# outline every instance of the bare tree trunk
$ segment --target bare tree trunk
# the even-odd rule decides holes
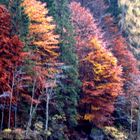
[[[132,139],[133,133],[132,135],[133,129],[133,103],[132,102],[134,101],[131,101],[131,109],[130,120],[131,118],[130,122],[131,120],[130,125],[130,139]]]
[[[1,126],[0,130],[4,129],[3,128],[4,115],[4,108],[1,113],[2,113],[2,114],[1,118],[2,116],[1,121]]]
[[[33,113],[33,100],[35,92],[36,79],[35,79],[33,84],[32,95],[32,99],[30,109],[29,120],[27,126],[27,132],[26,130],[27,134],[31,125]]]
[[[10,125],[11,121],[11,117],[12,105],[12,101],[14,88],[15,82],[15,72],[13,72],[12,86],[11,91],[10,102],[9,113],[8,124],[8,128],[12,127]]]
[[[15,126],[14,126],[16,129],[17,125],[17,107],[16,105],[15,114]]]
[[[49,105],[50,95],[48,93],[47,95],[46,108],[46,123],[45,128],[46,132],[48,129],[48,125],[49,113]]]

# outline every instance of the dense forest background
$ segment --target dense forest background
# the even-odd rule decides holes
[[[8,139],[12,140],[17,139],[50,140],[140,140],[140,46],[140,0],[0,0],[0,139]]]

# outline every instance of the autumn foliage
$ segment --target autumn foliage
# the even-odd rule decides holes
[[[91,52],[85,57],[82,69],[79,71],[85,71],[90,69],[91,70],[89,73],[85,73],[87,74],[82,73],[83,89],[84,96],[81,103],[85,103],[88,107],[86,110],[86,114],[84,115],[84,119],[92,121],[99,126],[110,124],[112,119],[111,114],[114,110],[114,103],[117,96],[121,94],[122,90],[122,81],[121,77],[122,71],[121,67],[117,65],[117,59],[109,52],[104,48],[101,45],[99,41],[97,38],[93,38],[90,45],[91,49]],[[87,111],[89,108],[89,112],[88,113]]]
[[[41,65],[52,62],[57,58],[58,54],[56,51],[58,47],[57,45],[58,43],[58,35],[55,35],[54,31],[55,27],[54,23],[53,25],[53,21],[52,17],[48,16],[47,17],[48,11],[45,7],[46,5],[38,1],[34,0],[26,0],[23,2],[23,6],[25,6],[25,12],[29,17],[31,21],[30,27],[29,28],[30,32],[30,36],[33,36],[34,40],[33,38],[32,45],[33,45],[37,46],[37,50],[35,50],[35,54],[38,56],[40,61],[37,62],[38,65]]]
[[[0,96],[1,94],[0,104],[9,106],[10,102],[9,98],[10,99],[11,97],[12,105],[12,106],[16,104],[17,88],[16,91],[14,86],[13,88],[13,84],[14,74],[15,72],[22,63],[23,61],[24,54],[22,50],[24,45],[20,40],[18,36],[17,35],[11,36],[10,32],[12,27],[11,24],[11,20],[10,15],[7,9],[2,5],[0,5]],[[8,116],[8,108],[6,108],[5,111],[7,114],[7,118]],[[8,121],[8,117],[5,121],[7,123]],[[11,119],[13,119],[12,116]]]
[[[101,32],[101,28],[99,27],[98,29],[98,25],[96,21],[93,17],[89,10],[90,9],[87,9],[83,7],[82,8],[80,4],[81,3],[73,2],[69,5],[71,12],[71,20],[75,30],[76,38],[75,36],[76,41],[77,51],[79,55],[80,59],[84,57],[89,52],[88,50],[89,46],[88,48],[89,43],[86,43],[90,41],[93,36],[97,36],[102,39],[103,33]],[[102,46],[105,47],[107,46],[107,42],[103,41],[102,42]]]
[[[132,96],[132,93],[129,91],[133,90],[133,87],[130,86],[130,83],[133,83],[134,79],[133,77],[135,74],[135,76],[139,75],[139,73],[138,64],[136,59],[133,54],[129,49],[128,41],[127,43],[126,40],[120,32],[118,27],[117,26],[114,22],[113,18],[109,15],[108,15],[103,18],[103,22],[105,26],[104,30],[105,34],[104,36],[105,40],[109,40],[109,47],[111,47],[112,53],[113,53],[115,57],[117,57],[119,65],[121,65],[123,69],[124,87],[124,92],[127,96],[126,97]]]
[[[89,11],[82,7],[81,7],[79,3],[73,2],[70,5],[71,10],[72,14],[72,21],[75,28],[77,44],[77,49],[79,56],[81,60],[80,67],[80,76],[83,83],[83,99],[81,100],[85,107],[85,113],[83,118],[86,120],[92,121],[99,126],[100,126],[111,123],[111,119],[112,119],[111,115],[114,110],[114,102],[117,96],[121,94],[123,82],[121,77],[122,71],[122,69],[118,64],[117,60],[107,48],[107,44],[108,43],[103,40],[103,34]]]
[[[121,19],[121,27],[119,27],[119,19],[117,5],[117,1],[93,0],[64,0],[0,0],[0,15],[0,131],[6,128],[10,131],[14,128],[21,127],[26,134],[27,138],[30,136],[31,129],[39,139],[39,134],[46,138],[51,139],[94,139],[94,128],[100,131],[106,129],[106,126],[116,127],[116,122],[118,130],[128,126],[127,131],[137,131],[138,136],[140,129],[140,110],[139,103],[140,79],[137,61],[130,49],[138,44],[133,40],[131,42],[129,31],[124,31],[124,19]],[[124,6],[122,15],[129,21],[125,12],[133,12],[132,8],[127,8]],[[136,9],[133,14],[138,14]],[[131,11],[126,11],[128,9]]]
[[[0,72],[1,70],[0,74],[2,75],[0,79],[1,79],[0,82],[4,84],[1,85],[1,88],[2,92],[10,90],[10,83],[7,82],[11,80],[9,79],[12,78],[13,73],[15,70],[22,62],[23,55],[24,55],[22,51],[23,47],[23,43],[19,40],[18,36],[11,36],[10,34],[11,26],[11,22],[10,15],[6,8],[2,6],[0,6],[0,25],[1,29],[0,36]]]

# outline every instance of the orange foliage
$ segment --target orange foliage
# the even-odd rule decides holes
[[[113,18],[109,15],[107,16],[105,16],[103,20],[104,24],[107,27],[103,30],[107,33],[105,33],[104,37],[106,40],[108,39],[110,43],[110,45],[112,49],[113,54],[117,57],[118,61],[118,63],[122,66],[123,70],[124,86],[124,91],[126,95],[126,97],[128,97],[132,96],[133,93],[131,92],[134,88],[134,87],[130,85],[135,81],[135,78],[132,77],[137,77],[139,75],[139,71],[137,61],[133,54],[132,53],[129,49],[129,45],[126,41],[126,40],[123,36],[123,35],[119,33],[119,29],[115,23],[113,22]],[[105,35],[108,34],[108,36]]]
[[[82,118],[93,122],[98,126],[101,126],[112,123],[112,119],[111,114],[113,113],[114,109],[114,104],[116,97],[122,93],[122,91],[123,81],[121,77],[122,73],[122,68],[118,64],[117,60],[109,50],[107,50],[108,42],[105,42],[104,37],[103,39],[103,34],[97,23],[94,19],[90,11],[85,8],[81,7],[80,3],[73,2],[70,4],[71,14],[72,12],[71,19],[75,29],[76,37],[77,45],[76,43],[77,49],[77,50],[80,60],[80,74],[81,80],[83,83],[83,97],[81,105],[81,109],[84,113]]]
[[[52,17],[46,16],[48,14],[48,10],[45,8],[45,4],[42,4],[41,2],[34,0],[25,0],[23,4],[24,7],[25,5],[25,12],[29,17],[31,21],[30,28],[30,35],[32,35],[34,37],[33,44],[34,45],[38,46],[40,49],[39,51],[41,51],[40,54],[43,58],[43,55],[45,58],[40,61],[43,61],[44,59],[45,63],[48,62],[58,56],[58,53],[56,52],[56,48],[58,48],[57,43],[58,45],[58,35],[55,35],[54,33],[55,25],[52,23],[53,21]],[[40,50],[43,49],[43,51]]]
[[[39,78],[43,85],[45,85],[46,77],[50,78],[50,76],[54,75],[54,74],[56,71],[53,65],[52,64],[56,65],[54,64],[58,61],[56,60],[59,54],[58,53],[58,38],[59,36],[54,33],[55,27],[54,23],[53,25],[53,21],[52,17],[48,16],[47,17],[48,11],[45,7],[46,5],[36,0],[23,0],[25,1],[21,4],[25,7],[25,12],[29,17],[31,22],[29,28],[30,36],[34,37],[31,45],[38,47],[34,50],[34,57],[36,62],[36,66],[35,69],[38,74],[38,78]],[[51,64],[51,67],[47,65],[47,64]],[[44,83],[43,81],[44,78]]]
[[[111,123],[111,119],[109,121],[109,118],[111,118],[111,113],[115,110],[113,105],[115,100],[117,96],[121,94],[123,82],[121,77],[122,71],[121,67],[117,65],[117,59],[109,52],[98,43],[98,40],[95,36],[92,40],[90,45],[91,51],[85,58],[83,61],[83,65],[84,69],[89,69],[89,67],[86,67],[85,63],[89,63],[90,69],[91,69],[90,73],[83,74],[82,76],[84,97],[82,100],[83,104],[84,103],[88,106],[90,106],[86,111],[89,109],[88,115],[86,114],[85,113],[84,118],[93,118],[88,120],[95,122],[94,123],[99,126],[100,126]]]

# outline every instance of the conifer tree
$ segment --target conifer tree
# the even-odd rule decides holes
[[[11,15],[12,25],[12,30],[11,34],[15,34],[19,35],[22,40],[26,40],[24,39],[26,38],[28,34],[29,20],[28,16],[24,13],[24,9],[21,5],[21,2],[22,4],[23,0],[0,0],[0,3],[6,5]]]
[[[20,72],[18,76],[21,79],[19,83],[21,88],[20,91],[23,94],[18,94],[17,99],[18,97],[18,101],[16,104],[18,108],[17,117],[20,122],[21,123],[17,122],[17,126],[18,124],[22,125],[26,123],[25,122],[28,117],[29,106],[28,106],[29,98],[27,99],[25,95],[25,93],[29,95],[31,92],[32,88],[31,75],[35,74],[34,73],[34,71],[33,66],[35,65],[33,60],[31,60],[31,55],[29,55],[33,50],[34,49],[30,44],[31,40],[33,40],[33,36],[29,36],[29,27],[30,23],[29,18],[27,14],[25,14],[24,8],[22,5],[23,0],[0,0],[0,3],[6,6],[10,14],[11,18],[11,27],[10,34],[13,35],[18,35],[21,40],[23,41],[24,45],[24,47],[22,48],[25,54],[27,54],[24,59],[23,65],[17,68]],[[26,85],[26,89],[25,87]],[[27,102],[28,104],[26,104]]]
[[[53,0],[42,0],[48,3],[50,15],[52,15],[57,24],[57,28],[56,31],[59,35],[60,33],[60,45],[59,43],[61,53],[60,57],[60,61],[64,63],[65,67],[64,65],[63,74],[65,75],[65,79],[62,80],[61,86],[59,86],[58,97],[59,98],[58,102],[58,109],[60,112],[58,113],[64,113],[67,119],[66,124],[67,122],[68,126],[75,126],[77,123],[77,111],[76,107],[77,107],[78,98],[80,82],[78,79],[78,61],[75,48],[75,43],[72,25],[71,26],[70,19],[70,15],[68,5],[68,1],[66,0],[59,0],[61,1]]]
[[[12,21],[11,19],[9,11],[3,6],[4,5],[0,6],[0,29],[1,27],[0,36],[0,76],[1,74],[0,83],[0,92],[1,96],[5,94],[7,94],[7,97],[11,97],[9,98],[1,98],[0,103],[4,108],[2,111],[3,115],[4,114],[4,112],[6,117],[3,116],[5,124],[6,125],[8,121],[8,125],[9,126],[4,126],[10,128],[11,124],[14,124],[11,122],[14,122],[12,114],[13,110],[13,106],[15,107],[17,103],[17,101],[18,85],[16,78],[18,74],[17,75],[18,67],[20,67],[23,63],[23,57],[25,57],[23,50],[24,45],[21,41],[17,35],[11,35],[11,27],[12,29],[11,22]],[[6,104],[9,107],[7,108],[6,109]],[[4,121],[1,121],[1,125],[2,123]]]

